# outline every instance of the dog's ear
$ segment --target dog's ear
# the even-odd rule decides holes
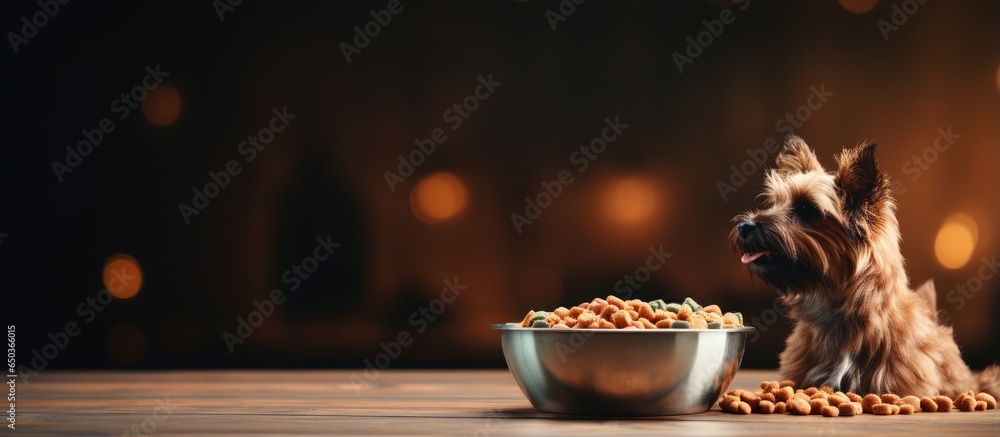
[[[812,171],[825,171],[820,164],[815,154],[803,140],[797,136],[790,136],[787,140],[782,150],[776,158],[777,167],[779,172],[797,172],[804,173]]]
[[[836,177],[836,185],[843,199],[845,211],[851,219],[861,218],[873,218],[881,216],[880,210],[889,194],[890,187],[887,174],[879,169],[875,155],[877,143],[873,141],[866,141],[856,147],[844,150],[837,158],[839,168]]]

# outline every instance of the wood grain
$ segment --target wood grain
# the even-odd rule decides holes
[[[911,416],[822,418],[818,416],[762,415],[741,416],[721,413],[716,407],[708,413],[677,417],[612,420],[569,417],[537,412],[529,405],[508,371],[383,371],[370,383],[355,385],[352,375],[366,381],[360,371],[323,371],[45,372],[18,386],[18,435],[228,434],[241,435],[610,435],[680,434],[686,436],[711,435],[833,435],[942,434],[995,435],[1000,429],[1000,409],[981,412],[921,413]],[[777,379],[775,372],[741,370],[732,388],[755,389],[760,381]]]

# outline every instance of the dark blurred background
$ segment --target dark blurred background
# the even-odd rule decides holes
[[[998,251],[1000,3],[968,1],[664,2],[354,2],[69,2],[41,1],[4,2],[1,24],[10,46],[0,49],[4,108],[0,241],[4,280],[3,325],[16,324],[19,363],[52,368],[362,367],[405,331],[413,341],[392,358],[391,367],[503,367],[499,338],[490,323],[519,320],[530,309],[550,309],[632,289],[640,299],[695,300],[742,312],[761,332],[745,352],[744,367],[775,367],[790,325],[774,308],[775,290],[749,276],[727,242],[733,216],[753,206],[764,175],[754,156],[776,156],[762,147],[795,131],[831,166],[835,152],[868,138],[880,141],[879,164],[894,178],[907,265],[913,286],[934,277],[944,318],[950,319],[966,359],[975,369],[1000,360],[994,317],[1000,312],[1000,281],[985,267]],[[641,284],[643,270],[651,248],[673,254]],[[579,150],[603,134],[616,137],[592,160]],[[284,294],[267,317],[254,313],[276,288]],[[455,298],[441,290],[455,279],[465,289]],[[415,144],[436,135],[438,142],[428,155]],[[606,128],[606,118],[627,125],[619,134]],[[552,185],[564,170],[573,183]]]

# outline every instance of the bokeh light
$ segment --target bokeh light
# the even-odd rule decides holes
[[[998,89],[999,92],[1000,90],[1000,66],[998,66],[996,78]]]
[[[620,224],[637,224],[643,222],[651,216],[656,206],[656,191],[652,183],[639,177],[626,177],[611,182],[604,189],[601,195],[601,203],[603,212],[612,220]]]
[[[468,193],[464,182],[455,175],[445,172],[439,172],[428,175],[424,178],[413,188],[410,198],[411,209],[416,217],[426,223],[436,223],[444,221],[459,215],[466,207],[468,200]]]
[[[142,111],[146,119],[152,124],[158,126],[166,126],[176,121],[180,114],[182,105],[180,94],[174,86],[164,83],[158,86],[147,94],[146,98],[142,101],[141,106]]]
[[[848,11],[856,14],[860,14],[868,12],[874,8],[878,4],[878,0],[839,0],[839,3]]]
[[[145,354],[147,349],[147,344],[145,336],[139,328],[130,323],[122,323],[114,327],[109,333],[107,341],[108,352],[113,361],[119,365],[130,366],[139,362]]]
[[[948,217],[940,229],[935,240],[935,254],[940,264],[949,269],[957,269],[966,265],[973,254],[978,238],[978,227],[974,219],[964,213],[957,213]]]
[[[562,300],[563,294],[563,285],[560,276],[554,270],[543,267],[528,269],[521,275],[518,285],[518,299],[525,306],[536,309],[549,309],[554,308]]]
[[[143,274],[140,266],[137,260],[133,257],[127,254],[121,253],[110,257],[105,263],[102,276],[104,287],[114,296],[121,299],[126,299],[132,297],[137,294],[141,287],[143,282]]]

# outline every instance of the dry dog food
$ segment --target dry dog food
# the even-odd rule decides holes
[[[797,389],[792,381],[764,381],[756,391],[737,389],[726,392],[719,401],[720,408],[723,412],[745,414],[757,413],[762,414],[780,414],[786,412],[795,415],[821,415],[825,417],[854,416],[863,414],[886,415],[909,415],[921,412],[949,412],[954,408],[964,411],[983,411],[997,408],[997,401],[993,396],[985,392],[977,394],[971,390],[960,394],[954,399],[944,396],[925,397],[909,396],[900,397],[896,394],[868,394],[864,396],[849,392],[843,393],[826,386]]]
[[[571,308],[560,307],[551,312],[543,311],[530,311],[517,326],[537,328],[656,329],[731,329],[744,327],[742,314],[738,312],[723,313],[717,305],[702,306],[689,297],[681,303],[667,303],[660,299],[648,302],[636,299],[626,301],[612,295],[606,299],[596,298],[590,302],[585,302]]]

